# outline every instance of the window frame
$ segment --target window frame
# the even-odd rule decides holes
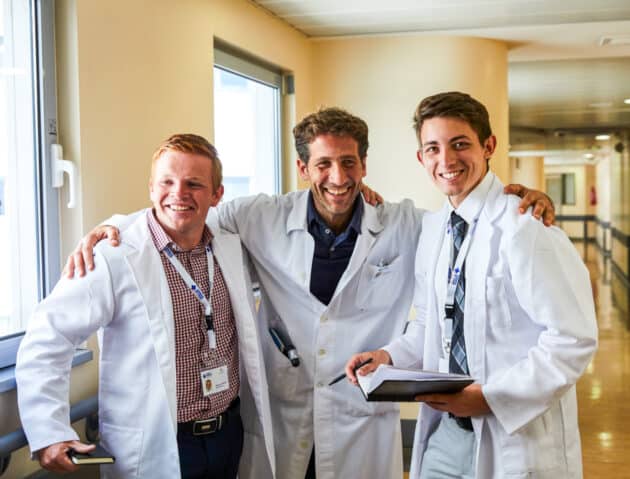
[[[274,137],[275,164],[274,169],[274,194],[280,194],[283,190],[282,160],[283,156],[283,137],[282,99],[284,83],[283,82],[284,76],[281,70],[270,63],[247,54],[215,37],[214,42],[214,63],[213,67],[274,88],[277,92],[274,104],[274,129],[277,133]]]
[[[34,157],[36,162],[34,183],[36,187],[36,223],[38,254],[37,268],[38,276],[37,292],[38,300],[42,300],[53,288],[61,274],[60,224],[59,217],[59,192],[52,187],[51,158],[51,145],[57,142],[56,66],[54,22],[55,18],[55,0],[29,0],[32,48],[30,60],[31,64],[33,88],[33,119]],[[20,343],[24,335],[24,330],[0,337],[0,369],[13,366]]]

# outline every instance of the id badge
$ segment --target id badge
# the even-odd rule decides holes
[[[222,392],[229,389],[228,367],[225,365],[216,368],[201,370],[201,379],[203,395],[206,396]]]

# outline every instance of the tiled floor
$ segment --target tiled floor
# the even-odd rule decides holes
[[[630,445],[630,333],[624,325],[625,321],[620,312],[612,303],[610,288],[603,279],[594,263],[589,262],[597,311],[599,330],[599,348],[593,361],[578,384],[579,420],[581,433],[584,465],[584,477],[588,479],[611,478],[630,478],[630,455],[627,450]],[[589,259],[596,255],[589,252]]]

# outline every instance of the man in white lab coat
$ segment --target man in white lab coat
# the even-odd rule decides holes
[[[592,292],[586,267],[565,234],[556,227],[547,228],[529,215],[516,215],[516,199],[502,194],[503,187],[488,166],[496,145],[485,107],[467,94],[451,92],[425,98],[416,109],[415,126],[420,146],[418,157],[437,187],[449,198],[440,212],[425,215],[416,260],[416,321],[411,322],[406,334],[379,350],[353,356],[347,364],[347,374],[356,382],[353,367],[370,357],[374,361],[358,370],[362,375],[382,364],[470,374],[476,381],[458,394],[417,396],[422,402],[416,429],[410,477],[428,479],[448,477],[488,479],[537,477],[553,479],[582,477],[575,384],[596,350],[597,332]]]
[[[115,464],[102,466],[101,477],[136,478],[235,478],[243,445],[243,423],[258,423],[265,436],[259,438],[268,455],[267,462],[275,464],[268,392],[250,284],[238,236],[220,230],[211,210],[222,197],[221,168],[215,148],[199,135],[173,135],[155,151],[151,172],[150,191],[153,208],[143,211],[121,233],[121,245],[116,249],[104,243],[95,249],[95,272],[77,280],[63,279],[39,306],[29,324],[18,354],[16,370],[20,416],[30,447],[44,468],[59,472],[75,470],[67,450],[89,451],[92,447],[81,443],[69,422],[68,392],[71,362],[75,347],[99,329],[100,359],[99,396],[99,427],[102,445],[115,456]],[[193,285],[200,293],[190,291]]]
[[[262,328],[271,327],[283,342],[294,346],[301,360],[297,367],[279,350],[270,337],[263,344],[271,401],[278,477],[284,479],[385,478],[398,479],[402,476],[402,450],[398,404],[391,403],[367,403],[358,390],[345,381],[329,386],[330,381],[342,371],[347,358],[355,352],[373,348],[400,335],[407,320],[413,293],[413,263],[423,211],[415,208],[410,200],[374,207],[364,201],[359,193],[366,171],[368,128],[363,120],[338,108],[326,108],[305,117],[294,129],[298,170],[302,179],[310,184],[311,189],[279,196],[262,195],[234,200],[217,207],[221,227],[238,234],[249,253],[261,287],[260,323]],[[114,235],[110,228],[102,227],[95,230],[83,240],[85,252],[79,249],[71,260],[81,267],[91,259],[90,245],[106,234]],[[244,458],[251,453],[253,478],[267,478],[269,465],[262,464],[253,450],[244,452]],[[527,200],[534,203],[542,195],[531,195]],[[542,201],[538,215],[549,204]],[[123,224],[121,218],[105,222]]]

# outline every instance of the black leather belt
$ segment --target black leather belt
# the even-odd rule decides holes
[[[214,417],[205,419],[186,422],[182,423],[178,423],[178,433],[183,433],[190,434],[197,436],[212,434],[221,430],[227,422],[229,418],[239,414],[240,406],[240,398],[237,397],[236,399],[232,401],[227,409],[222,413]]]
[[[465,430],[469,431],[473,431],[473,429],[472,422],[470,417],[460,417],[456,416],[449,412],[449,416],[455,420],[459,427]]]

